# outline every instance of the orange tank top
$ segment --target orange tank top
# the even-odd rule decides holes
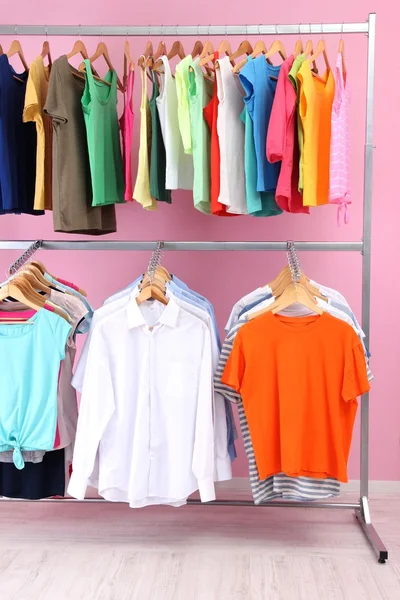
[[[300,95],[299,110],[304,134],[303,161],[303,206],[317,206],[329,203],[330,144],[331,138],[331,121],[332,107],[335,89],[334,79],[330,68],[321,77],[312,73],[309,60],[305,60],[297,76],[300,82]]]

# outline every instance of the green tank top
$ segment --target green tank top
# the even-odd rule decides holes
[[[155,73],[151,70],[153,85],[152,95],[149,103],[151,115],[152,134],[151,139],[150,172],[150,195],[159,201],[171,203],[171,191],[165,189],[166,173],[166,154],[156,100],[159,95],[159,88]]]
[[[117,76],[115,71],[108,71],[104,78],[111,86],[94,79],[89,59],[85,60],[86,82],[82,100],[82,104],[86,128],[93,195],[92,206],[103,206],[118,203],[124,203],[124,181],[117,109]]]

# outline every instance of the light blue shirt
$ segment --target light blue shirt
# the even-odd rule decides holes
[[[51,277],[48,273],[44,273],[44,277],[56,288],[64,292],[68,291],[73,295],[81,300],[88,310],[88,312],[84,319],[78,326],[75,333],[85,333],[89,330],[92,317],[94,312],[92,307],[85,297],[76,290],[70,287],[63,284]]]
[[[26,323],[7,325],[2,325],[0,329],[0,374],[2,401],[0,403],[0,452],[13,450],[13,461],[18,470],[24,467],[22,451],[42,450],[47,451],[53,450],[54,446],[57,418],[57,394],[60,363],[65,357],[65,349],[71,327],[66,320],[54,313],[42,308]]]
[[[281,166],[281,162],[271,163],[266,159],[266,141],[268,128],[276,87],[280,66],[269,65],[266,60],[264,55],[262,55],[248,62],[242,69],[239,75],[240,81],[246,93],[244,100],[253,123],[254,140],[257,163],[257,191],[274,192],[276,188]]]

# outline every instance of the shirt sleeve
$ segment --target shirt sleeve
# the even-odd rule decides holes
[[[346,352],[342,392],[343,401],[349,401],[354,400],[359,396],[371,390],[367,375],[365,356],[361,342],[357,339],[357,343],[354,343],[354,338],[356,338],[356,334],[352,331],[351,342]]]
[[[70,335],[72,328],[71,324],[62,317],[54,313],[50,314],[55,317],[51,322],[51,325],[55,340],[55,344],[60,355],[60,359],[64,361],[65,355],[65,351],[69,335]]]
[[[232,388],[222,383],[221,379],[223,375],[225,368],[227,362],[231,353],[233,345],[233,341],[227,337],[224,342],[222,347],[217,369],[214,376],[214,387],[215,391],[219,393],[226,399],[234,403],[238,403],[241,399],[240,394],[232,390]]]
[[[55,123],[68,123],[68,116],[66,107],[64,101],[64,92],[61,79],[54,64],[50,74],[49,84],[46,102],[44,108],[44,112],[50,116]]]
[[[204,345],[199,380],[198,396],[194,445],[192,465],[193,472],[198,482],[200,497],[202,502],[207,502],[215,500],[214,477],[214,441],[213,408],[212,365],[210,332],[204,326]]]
[[[254,113],[254,106],[255,84],[255,71],[253,61],[249,61],[242,69],[239,75],[239,79],[243,87],[246,94],[244,98],[244,101],[247,107],[250,116],[253,121]]]
[[[84,499],[89,480],[93,471],[99,444],[105,430],[115,410],[115,404],[110,366],[107,354],[107,346],[100,332],[96,330],[93,335],[92,342],[88,358],[86,374],[83,385],[78,421],[73,461],[73,470],[68,489],[68,494],[78,499]]]
[[[37,80],[38,76],[35,64],[32,64],[30,68],[29,73],[26,89],[25,98],[25,104],[23,114],[23,121],[28,122],[37,120],[40,115],[39,104],[38,91],[35,84],[35,80]]]
[[[267,159],[272,163],[277,162],[282,160],[284,156],[286,145],[287,125],[289,119],[293,118],[296,101],[296,94],[288,78],[286,71],[281,71],[278,80],[270,118],[267,135],[266,152]]]
[[[240,393],[245,367],[245,360],[242,345],[241,337],[239,332],[236,337],[232,350],[228,359],[223,373],[221,378],[221,382],[232,388],[237,392]]]

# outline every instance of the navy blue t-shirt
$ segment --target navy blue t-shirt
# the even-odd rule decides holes
[[[28,72],[18,74],[9,63],[7,54],[0,55],[0,213],[22,213],[40,215],[44,214],[44,211],[34,211],[33,206],[35,190],[36,166],[36,128],[33,122],[23,123],[23,113]]]

